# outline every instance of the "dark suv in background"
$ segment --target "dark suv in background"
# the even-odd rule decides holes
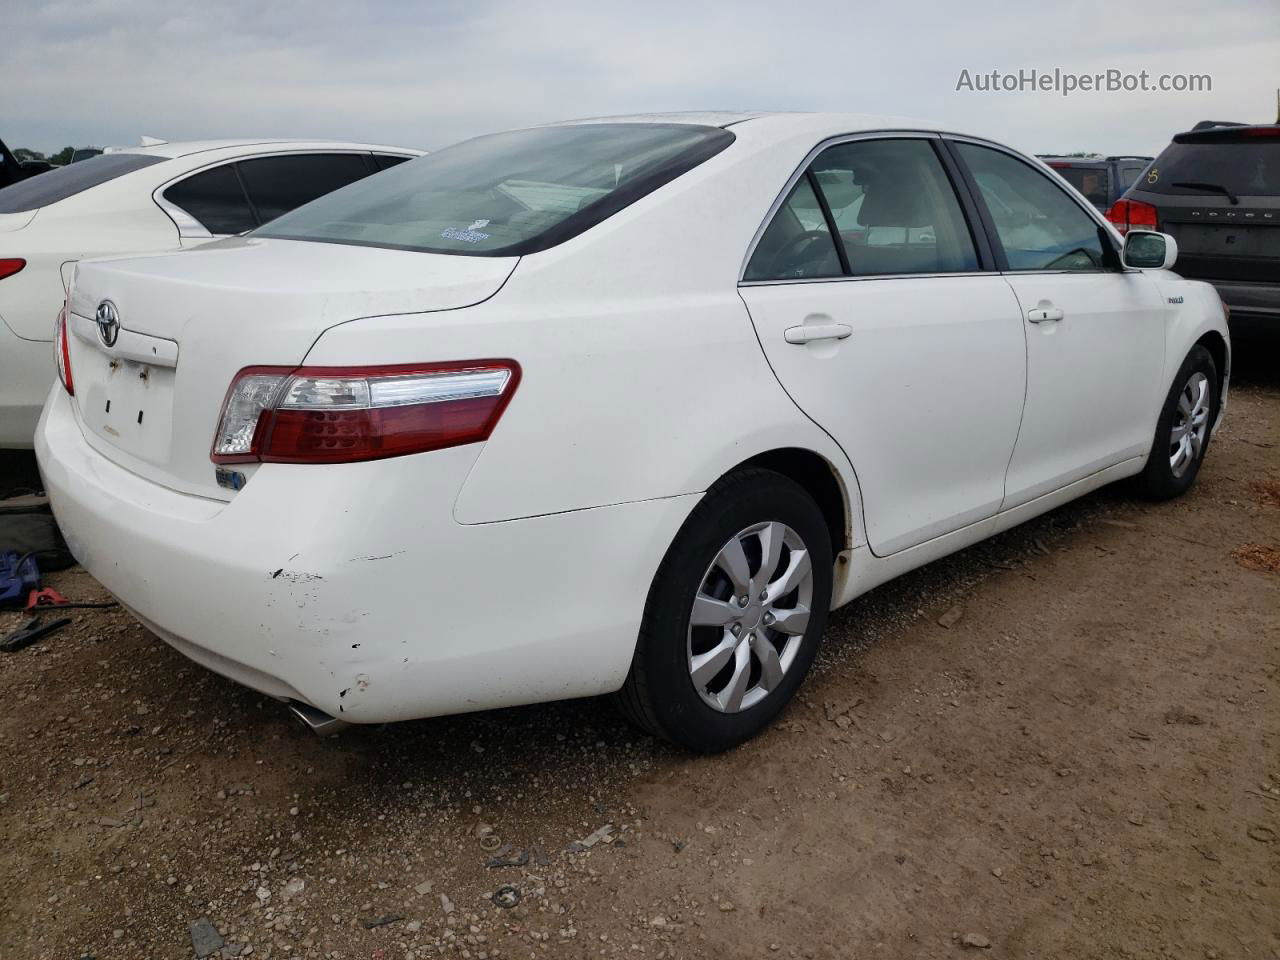
[[[1135,183],[1153,158],[1148,156],[1118,156],[1082,155],[1071,156],[1039,155],[1042,160],[1100,210],[1105,212],[1129,187]]]
[[[1172,235],[1179,246],[1175,269],[1181,276],[1213,282],[1235,321],[1280,323],[1280,124],[1252,125],[1207,121],[1176,137],[1140,178],[1106,214],[1122,233],[1132,228],[1158,230]]]

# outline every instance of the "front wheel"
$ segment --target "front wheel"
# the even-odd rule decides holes
[[[770,470],[750,469],[729,476],[711,488],[680,531],[652,585],[631,670],[617,699],[624,714],[642,728],[687,748],[708,754],[733,747],[762,730],[793,696],[812,664],[831,601],[833,552],[825,520],[813,499],[795,482]]]
[[[1206,454],[1218,408],[1218,373],[1212,355],[1202,345],[1195,345],[1187,356],[1174,379],[1158,420],[1152,448],[1144,471],[1137,477],[1138,489],[1151,499],[1164,500],[1183,495],[1194,482]]]

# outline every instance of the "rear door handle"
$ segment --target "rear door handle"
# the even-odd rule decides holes
[[[784,330],[784,338],[787,343],[799,345],[822,340],[838,340],[847,338],[851,335],[852,329],[849,325],[838,323],[814,324],[793,326]]]
[[[1032,323],[1039,323],[1053,321],[1061,321],[1065,315],[1064,311],[1061,308],[1050,307],[1046,308],[1038,308],[1028,311],[1027,316],[1028,321]]]

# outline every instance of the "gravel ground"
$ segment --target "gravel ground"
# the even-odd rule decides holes
[[[1276,343],[1241,344],[1229,418],[1191,495],[1155,506],[1111,488],[879,589],[834,615],[814,675],[775,728],[746,746],[714,759],[686,756],[628,728],[603,701],[583,701],[365,729],[323,741],[291,722],[281,706],[188,663],[117,610],[74,612],[75,623],[42,644],[3,658],[6,697],[0,724],[0,958],[321,957],[329,958],[494,957],[1280,957],[1280,378]],[[48,579],[73,599],[102,599],[101,588],[78,568]],[[0,633],[23,619],[0,613]]]

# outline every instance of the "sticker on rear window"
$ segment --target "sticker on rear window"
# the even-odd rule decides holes
[[[480,231],[491,221],[487,219],[477,219],[468,227],[464,229],[449,227],[442,231],[441,236],[444,238],[472,244],[481,242],[490,238],[491,234]]]

